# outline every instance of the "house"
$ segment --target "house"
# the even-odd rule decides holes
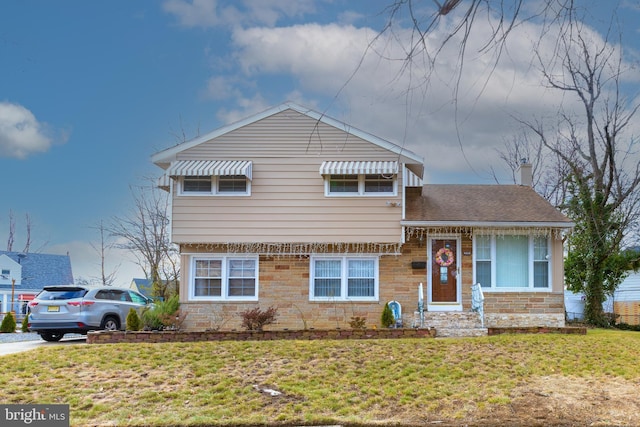
[[[257,307],[278,307],[278,328],[348,328],[352,316],[366,317],[368,326],[378,325],[385,302],[396,301],[402,308],[404,325],[440,327],[443,318],[448,329],[466,328],[467,316],[477,325],[479,313],[472,311],[472,285],[480,282],[484,295],[484,326],[564,326],[562,234],[573,224],[531,189],[531,167],[522,167],[523,185],[422,185],[423,159],[409,150],[294,103],[287,103],[154,154],[151,160],[165,171],[158,184],[172,194],[172,241],[180,246],[181,262],[180,299],[187,314],[186,329],[241,328],[240,312]],[[418,324],[416,311],[421,283],[426,291]]]
[[[620,323],[624,323],[632,325],[640,325],[640,272],[633,272],[632,270],[629,274],[618,287],[614,293],[613,298],[609,298],[609,303],[610,311],[617,315],[616,322]]]
[[[618,286],[614,292],[612,297],[608,296],[603,303],[603,310],[607,313],[611,313],[617,316],[615,320],[618,323],[625,323],[631,325],[640,325],[640,272],[630,271],[628,275]],[[566,289],[565,294],[565,303],[567,319],[580,321],[584,319],[584,315],[585,297],[584,293],[574,293]]]
[[[129,288],[138,292],[149,298],[156,300],[162,300],[163,298],[154,294],[153,289],[153,284],[151,279],[143,278],[134,278],[130,284]],[[176,285],[173,281],[167,280],[162,280],[162,284],[165,286],[171,286],[172,291]]]
[[[68,285],[73,284],[73,278],[70,259],[69,255],[59,255],[36,253],[28,253],[0,251],[0,312],[14,311],[19,318],[26,313],[27,303],[46,286],[53,285]]]
[[[134,278],[130,284],[129,288],[135,291],[140,293],[149,298],[152,298],[153,288],[152,283],[150,279]]]

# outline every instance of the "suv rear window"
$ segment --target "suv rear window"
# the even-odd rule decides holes
[[[131,301],[130,296],[129,298],[128,292],[124,292],[120,290],[103,290],[97,292],[95,298],[98,299],[102,299],[120,301]]]
[[[69,299],[82,298],[87,292],[87,290],[83,288],[73,288],[67,289],[54,288],[43,290],[37,297],[37,299],[44,300],[65,300]]]

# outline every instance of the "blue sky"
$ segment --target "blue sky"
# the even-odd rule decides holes
[[[495,150],[518,131],[510,116],[541,117],[562,100],[553,92],[540,89],[540,75],[532,64],[530,43],[536,28],[534,22],[516,31],[508,56],[486,80],[492,62],[471,50],[456,112],[451,101],[455,86],[456,51],[444,51],[429,88],[399,72],[400,61],[388,61],[381,57],[402,58],[402,51],[389,39],[368,46],[385,21],[384,9],[389,0],[278,0],[224,1],[220,0],[94,1],[9,0],[0,3],[0,165],[4,178],[0,226],[0,248],[5,250],[10,209],[16,218],[16,251],[24,245],[25,213],[32,218],[32,251],[70,253],[75,276],[90,279],[100,276],[99,255],[90,247],[99,241],[93,226],[129,211],[132,199],[129,187],[161,172],[149,161],[152,154],[177,143],[183,134],[188,139],[289,100],[327,113],[333,117],[404,146],[425,157],[425,181],[435,183],[458,182],[494,183],[489,169],[494,168],[501,180],[509,177]],[[616,2],[588,1],[590,16],[607,21],[614,4],[619,4],[628,64],[637,64],[640,17],[638,1]],[[141,273],[126,254],[112,252],[108,259],[107,271],[120,266],[116,284],[124,285]],[[407,25],[399,21],[396,36],[402,40]],[[640,78],[631,72],[629,88],[637,88]],[[424,0],[427,15],[434,2]],[[457,137],[465,148],[466,162]]]

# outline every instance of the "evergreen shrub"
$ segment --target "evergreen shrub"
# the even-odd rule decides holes
[[[395,323],[395,319],[392,311],[388,303],[386,303],[383,309],[381,317],[381,323],[383,327],[389,327]]]
[[[143,328],[146,330],[178,330],[187,315],[180,311],[179,295],[175,295],[167,300],[158,302],[152,308],[145,310],[142,314],[142,318]]]
[[[130,308],[129,312],[126,319],[126,330],[131,331],[138,331],[142,328],[141,320],[137,312],[134,308]]]
[[[5,333],[15,333],[16,331],[16,322],[15,317],[14,317],[12,312],[7,312],[1,324],[0,325],[0,332]]]
[[[29,315],[27,314],[23,319],[21,326],[21,330],[24,334],[25,333],[29,332],[28,327],[28,319]]]

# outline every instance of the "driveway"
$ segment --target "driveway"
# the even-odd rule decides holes
[[[0,334],[0,356],[22,352],[42,347],[79,344],[86,344],[86,336],[71,336],[68,338],[64,338],[58,342],[47,342],[39,338],[38,334]]]

